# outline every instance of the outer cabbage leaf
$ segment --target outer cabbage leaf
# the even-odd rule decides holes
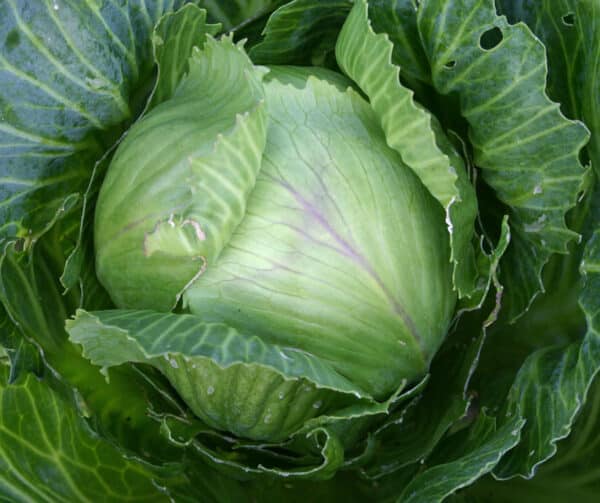
[[[44,382],[30,374],[16,383],[8,384],[9,368],[0,364],[0,491],[3,497],[15,501],[65,502],[99,500],[108,501],[138,500],[168,502],[169,498],[165,483],[176,485],[188,482],[173,470],[161,469],[130,457],[107,441],[98,437],[79,414],[75,406]]]
[[[337,36],[342,25],[351,7],[351,2],[347,0],[294,0],[285,4],[271,15],[263,31],[264,39],[252,47],[249,53],[254,61],[261,64],[315,65],[326,64],[333,53]]]
[[[208,11],[210,20],[220,23],[226,31],[239,28],[255,19],[269,13],[279,5],[285,2],[285,0],[197,0],[197,4]]]
[[[61,270],[65,258],[64,241],[70,230],[70,215],[76,211],[75,205],[77,198],[71,196],[53,217],[50,227],[40,239],[29,245],[24,252],[19,241],[6,244],[0,259],[0,299],[6,312],[21,334],[33,341],[41,348],[48,357],[52,355],[59,357],[65,341],[64,332],[64,319],[79,302],[77,292],[73,291],[63,296],[57,281],[57,277]]]
[[[520,409],[530,420],[523,441],[501,464],[495,472],[496,477],[505,478],[516,475],[531,477],[535,474],[536,468],[555,454],[557,441],[569,435],[574,421],[586,400],[588,392],[596,375],[600,369],[600,336],[598,303],[600,283],[600,231],[596,231],[586,246],[581,266],[583,281],[579,302],[586,317],[587,331],[582,341],[578,341],[567,347],[549,347],[533,353],[520,370],[507,401],[506,415],[516,415]]]
[[[577,236],[565,225],[565,213],[575,205],[585,173],[577,157],[590,136],[583,125],[566,119],[560,112],[558,104],[550,102],[545,93],[547,65],[543,46],[524,24],[510,26],[504,17],[497,17],[493,0],[434,0],[420,3],[418,14],[419,31],[430,62],[434,86],[442,94],[459,93],[462,113],[469,123],[469,136],[474,148],[475,162],[482,170],[484,180],[493,188],[500,199],[511,208],[511,225],[512,243],[507,252],[501,279],[506,288],[504,310],[511,320],[520,315],[543,288],[540,277],[542,268],[552,253],[567,253],[567,244]]]
[[[527,419],[521,445],[508,455],[495,472],[500,479],[518,475],[531,478],[547,460],[555,454],[558,440],[569,435],[574,421],[584,404],[589,388],[600,365],[598,358],[598,331],[594,314],[597,310],[596,273],[598,258],[597,232],[600,225],[596,179],[591,175],[587,185],[588,194],[569,215],[569,224],[583,235],[583,244],[570,247],[570,256],[553,259],[545,271],[544,282],[548,292],[532,305],[531,312],[515,327],[500,329],[497,344],[511,345],[516,355],[515,347],[522,346],[514,334],[533,334],[529,347],[536,349],[520,369],[505,406],[505,412],[513,415],[518,407]],[[512,23],[523,19],[546,45],[549,64],[549,95],[560,100],[563,111],[570,117],[583,120],[593,134],[585,152],[597,172],[599,127],[594,111],[598,109],[598,63],[600,56],[597,19],[600,12],[596,3],[584,1],[499,2]],[[550,347],[538,349],[544,343]],[[519,363],[519,357],[512,356]]]
[[[586,401],[585,408],[568,438],[559,443],[556,457],[539,467],[534,478],[529,480],[515,479],[508,481],[494,481],[491,477],[482,480],[463,494],[457,501],[474,502],[503,502],[511,500],[517,493],[521,499],[534,503],[544,503],[548,501],[565,501],[572,499],[585,503],[592,503],[596,501],[600,490],[600,462],[598,446],[600,442],[600,387],[597,381]]]
[[[0,81],[0,178],[2,182],[0,212],[0,237],[24,236],[35,237],[44,229],[68,195],[84,192],[95,162],[110,143],[116,139],[122,130],[120,124],[131,120],[139,111],[141,100],[152,81],[151,34],[155,23],[163,12],[178,7],[183,1],[151,2],[136,0],[123,5],[112,2],[98,3],[66,0],[36,0],[29,2],[8,0],[0,5]]]
[[[0,343],[6,348],[11,366],[11,382],[29,371],[41,375],[46,367],[51,368],[50,373],[56,375],[81,395],[91,416],[102,433],[114,439],[124,447],[140,453],[144,452],[151,459],[160,461],[171,456],[177,457],[167,441],[159,435],[159,425],[147,416],[149,402],[160,398],[147,386],[145,378],[131,368],[123,368],[112,370],[110,383],[106,382],[94,366],[82,358],[77,348],[68,341],[64,326],[65,319],[75,311],[81,300],[76,290],[63,294],[58,278],[64,264],[65,254],[61,246],[65,232],[69,232],[70,222],[68,214],[54,223],[53,227],[25,251],[20,251],[12,245],[7,246],[0,262],[0,301],[7,316],[2,319]],[[34,352],[28,343],[32,343],[36,347]]]
[[[548,92],[552,99],[560,100],[562,109],[568,117],[575,118],[583,121],[592,133],[587,149],[596,173],[600,173],[600,94],[598,90],[600,83],[600,28],[597,21],[600,16],[600,4],[594,0],[525,0],[518,2],[510,0],[498,0],[498,4],[512,22],[524,21],[545,45],[549,62]]]
[[[521,418],[515,418],[499,427],[496,424],[496,420],[481,413],[478,417],[476,423],[463,435],[459,435],[454,439],[454,444],[450,450],[451,454],[449,460],[427,469],[415,477],[400,495],[399,501],[406,502],[442,501],[457,490],[472,483],[484,474],[489,473],[500,460],[503,455],[519,443],[520,437],[520,431],[525,421]]]
[[[400,67],[401,75],[427,83],[431,83],[431,75],[427,58],[421,42],[417,24],[417,12],[418,2],[414,0],[368,0],[370,17],[375,33],[386,33],[393,44],[392,61]]]
[[[43,371],[43,362],[37,347],[23,339],[16,326],[9,317],[3,306],[0,309],[0,366],[5,365],[10,366],[10,374],[7,379],[7,383],[11,383],[17,380],[23,374],[30,372],[36,375],[42,375]]]

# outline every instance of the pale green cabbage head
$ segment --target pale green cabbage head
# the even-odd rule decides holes
[[[97,275],[119,308],[169,311],[176,306],[206,323],[224,324],[245,335],[256,337],[264,346],[281,348],[281,365],[296,354],[329,373],[327,380],[291,377],[259,360],[221,367],[209,358],[178,365],[161,367],[195,413],[212,426],[254,439],[281,440],[301,428],[307,420],[349,406],[348,393],[382,402],[422,377],[447,332],[457,296],[453,288],[449,240],[442,207],[387,141],[378,116],[349,79],[324,69],[300,67],[255,68],[241,49],[229,41],[210,41],[190,59],[190,70],[170,99],[160,104],[135,125],[117,151],[100,192],[95,219]],[[342,390],[333,386],[329,379],[344,382]],[[215,67],[226,77],[215,78]]]

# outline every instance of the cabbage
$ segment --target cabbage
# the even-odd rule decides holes
[[[3,202],[0,206],[0,495],[12,501],[175,501],[288,500],[409,501],[539,499],[572,497],[575,485],[583,502],[597,494],[598,395],[594,380],[600,366],[597,209],[599,34],[595,24],[600,12],[593,1],[370,0],[175,2],[84,3],[13,0],[0,5],[0,149]],[[517,477],[533,481],[500,482]]]

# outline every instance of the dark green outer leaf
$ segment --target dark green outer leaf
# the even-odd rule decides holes
[[[427,58],[421,42],[417,24],[417,0],[369,0],[369,14],[375,33],[387,33],[394,46],[392,56],[393,62],[400,67],[402,75],[407,75],[427,83],[431,83],[431,74]]]
[[[159,425],[147,417],[148,401],[155,398],[132,369],[120,368],[111,373],[110,385],[79,353],[76,347],[69,343],[64,328],[64,321],[78,306],[80,299],[76,291],[63,295],[58,279],[64,263],[65,253],[62,246],[70,221],[68,217],[60,219],[60,214],[52,227],[24,252],[16,250],[13,244],[9,244],[0,260],[0,300],[2,304],[2,316],[6,312],[11,321],[5,318],[0,324],[0,329],[5,330],[0,337],[0,344],[6,348],[11,364],[11,382],[27,372],[33,372],[37,375],[43,375],[42,363],[53,368],[50,374],[55,372],[71,387],[78,390],[87,404],[90,415],[97,424],[99,430],[117,440],[122,447],[146,453],[153,460],[158,452],[160,460],[173,454],[165,440],[158,435]],[[43,350],[43,361],[36,360],[28,342],[35,344],[36,350]]]
[[[17,328],[8,316],[4,307],[0,306],[0,366],[7,364],[10,366],[10,374],[8,377],[8,383],[14,382],[23,374],[31,372],[37,375],[41,375],[43,371],[43,365],[41,356],[36,347],[24,340],[19,333]]]
[[[511,320],[522,313],[542,287],[540,276],[542,268],[552,253],[565,253],[567,244],[577,235],[565,226],[564,214],[574,206],[583,183],[584,171],[578,160],[579,152],[588,140],[588,133],[582,124],[569,121],[560,113],[559,106],[548,99],[545,93],[547,66],[543,46],[523,24],[510,26],[504,17],[497,17],[493,0],[433,0],[420,3],[418,16],[420,33],[431,64],[434,86],[442,94],[459,93],[462,113],[470,125],[469,135],[474,148],[475,162],[482,169],[483,177],[504,203],[511,207],[512,242],[505,259],[501,279],[506,288],[504,311]]]
[[[133,453],[159,464],[169,460],[181,461],[182,453],[159,434],[159,424],[147,417],[149,402],[156,406],[159,402],[134,371],[122,368],[110,373],[110,384],[78,354],[75,347],[67,343],[64,327],[65,316],[74,310],[80,300],[74,292],[62,296],[58,278],[64,259],[62,247],[65,220],[58,219],[52,228],[24,252],[17,251],[11,244],[0,261],[0,296],[3,306],[0,310],[0,343],[4,349],[0,353],[0,497],[13,501],[116,501],[129,500],[168,501],[168,496],[157,487],[167,485],[175,492],[183,494],[182,500],[199,498],[185,478],[170,470],[159,469],[131,459]],[[83,414],[94,423],[94,431],[81,419]],[[60,373],[60,379],[44,365],[48,362]],[[116,441],[119,447],[115,448],[104,436]],[[40,346],[44,351],[44,359],[37,353]],[[107,491],[105,485],[112,487],[115,492]],[[207,501],[219,499],[206,496]]]
[[[593,380],[600,369],[600,231],[596,231],[587,244],[580,271],[585,279],[579,301],[581,308],[586,316],[588,330],[582,342],[575,343],[566,348],[547,348],[532,354],[520,370],[509,396],[506,413],[508,417],[521,413],[529,419],[522,442],[504,459],[494,473],[499,478],[506,478],[518,475],[531,478],[539,465],[555,454],[557,441],[569,435],[574,421],[584,403]]]
[[[192,441],[191,446],[202,461],[210,464],[218,469],[222,473],[239,480],[269,481],[274,478],[281,480],[299,481],[304,480],[316,481],[321,480],[327,480],[332,478],[344,461],[344,450],[339,438],[331,433],[325,428],[317,428],[311,434],[308,440],[317,442],[319,453],[318,457],[312,456],[297,466],[282,466],[280,462],[272,466],[266,463],[261,462],[252,467],[254,463],[244,460],[241,454],[236,452],[230,453],[211,450],[207,448],[199,441]]]
[[[583,120],[592,133],[591,141],[588,147],[593,168],[600,175],[600,4],[597,0],[498,0],[498,4],[511,22],[524,21],[543,42],[547,51],[549,63],[549,80],[548,91],[551,98],[561,101],[563,110],[569,117]]]
[[[133,118],[152,78],[152,65],[150,35],[156,21],[162,13],[181,5],[184,1],[151,2],[144,0],[133,0],[124,7],[116,2],[81,2],[74,0],[6,0],[0,4],[0,125],[0,237],[37,235],[41,232],[69,194],[84,191],[95,162],[103,153],[105,144],[109,144],[117,138],[121,130],[120,124]]]
[[[159,473],[150,466],[127,457],[106,441],[97,437],[69,403],[47,385],[30,374],[20,383],[7,386],[8,369],[5,365],[0,367],[0,494],[12,501],[24,502],[35,501],[43,502],[102,501],[169,501],[168,497],[158,486]]]
[[[404,503],[427,503],[440,502],[460,488],[469,485],[494,467],[505,453],[518,444],[520,437],[520,432],[525,420],[516,417],[499,428],[496,428],[495,420],[482,413],[464,441],[464,445],[457,449],[464,448],[465,455],[455,460],[429,468],[415,477],[403,492],[398,501]]]
[[[6,245],[0,258],[0,301],[9,316],[21,333],[39,345],[47,355],[59,355],[66,339],[64,333],[64,322],[69,312],[77,306],[78,296],[74,291],[63,297],[56,283],[57,273],[63,269],[64,253],[61,247],[64,235],[70,229],[62,225],[65,221],[69,222],[69,212],[73,213],[72,206],[63,206],[53,219],[52,227],[40,240],[30,245],[26,251],[20,251],[14,242]]]
[[[559,444],[557,454],[553,459],[541,466],[532,480],[515,479],[510,481],[495,481],[490,478],[483,479],[463,494],[464,499],[455,501],[495,503],[505,503],[513,500],[515,495],[519,495],[521,501],[529,503],[540,503],[570,501],[576,501],[582,503],[596,503],[600,489],[600,427],[600,382],[596,380],[594,387],[588,398],[587,404],[568,439]]]
[[[328,53],[332,53],[338,33],[351,7],[351,2],[347,0],[294,0],[280,8],[272,14],[264,30],[264,40],[253,47],[249,52],[250,57],[257,63],[262,64],[314,65],[322,63]]]
[[[239,25],[246,23],[253,18],[260,17],[286,1],[284,0],[198,0],[198,5],[208,11],[210,21],[221,23],[226,31],[230,31]]]

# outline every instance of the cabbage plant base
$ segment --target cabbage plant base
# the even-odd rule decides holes
[[[460,501],[501,501],[512,482],[489,485],[485,478],[533,477],[541,483],[513,485],[530,501],[546,501],[545,479],[560,496],[562,480],[585,502],[598,499],[597,470],[573,477],[599,462],[591,452],[597,427],[598,394],[588,393],[600,366],[598,311],[598,134],[599,6],[592,0],[477,1],[473,0],[311,0],[205,3],[208,11],[178,2],[83,3],[10,0],[0,6],[0,126],[0,174],[4,196],[0,213],[0,497],[16,501],[196,501],[287,500],[438,502],[476,482],[475,488],[453,496]],[[559,440],[568,436],[586,401],[585,421],[554,460]],[[591,159],[595,172],[585,169],[579,159]]]

